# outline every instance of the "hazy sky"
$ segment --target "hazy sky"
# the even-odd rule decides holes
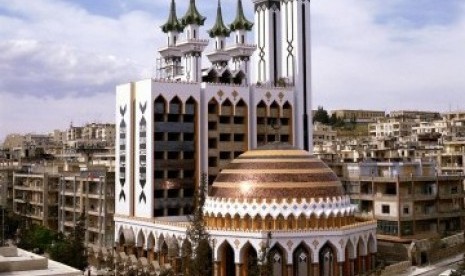
[[[153,76],[157,50],[166,40],[159,27],[167,18],[170,0],[0,0],[0,141],[7,133],[46,132],[56,128],[65,129],[72,121],[76,126],[90,121],[111,122],[114,117],[114,91],[117,84]],[[312,0],[312,82],[314,107],[321,105],[328,109],[353,108],[390,110],[399,109],[422,109],[443,111],[465,109],[465,0]],[[197,0],[198,9],[208,17],[204,31],[211,27],[215,14],[216,0]],[[236,0],[222,0],[224,16],[226,23],[233,21]],[[178,17],[183,15],[189,0],[177,0]],[[252,0],[243,0],[249,19],[253,19]]]

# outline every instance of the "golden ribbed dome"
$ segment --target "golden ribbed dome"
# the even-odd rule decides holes
[[[214,182],[208,197],[218,198],[239,199],[293,199],[330,198],[344,196],[344,191],[341,183],[335,173],[323,162],[303,150],[293,148],[288,145],[278,143],[272,144],[256,150],[251,150],[239,156],[223,169]]]

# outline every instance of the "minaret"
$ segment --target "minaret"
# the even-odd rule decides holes
[[[221,4],[220,0],[218,0],[217,15],[215,23],[213,27],[208,32],[209,36],[215,39],[215,50],[207,55],[211,63],[217,68],[226,68],[231,57],[225,50],[225,41],[226,37],[229,37],[231,31],[226,27],[223,21],[222,13],[221,8]]]
[[[281,22],[283,23],[281,27],[281,39],[279,43],[282,45],[281,60],[281,76],[288,82],[294,85],[295,95],[295,116],[296,120],[295,124],[296,133],[295,142],[297,147],[307,150],[311,152],[313,144],[312,134],[311,101],[311,43],[310,20],[310,0],[303,1],[281,1]]]
[[[178,47],[176,46],[178,38],[179,33],[183,32],[183,26],[179,21],[176,15],[176,9],[175,2],[176,1],[172,0],[171,3],[169,16],[167,22],[161,26],[162,31],[167,34],[167,46],[163,48],[159,49],[159,53],[163,58],[166,65],[164,69],[166,74],[168,78],[172,79],[181,73],[181,60],[182,54]]]
[[[255,42],[257,46],[257,50],[254,54],[254,62],[255,66],[254,75],[254,82],[264,84],[274,84],[280,79],[280,69],[281,53],[280,49],[282,41],[281,40],[281,31],[280,0],[252,0],[255,6]],[[300,1],[292,1],[295,2],[302,2]]]
[[[206,18],[199,13],[195,4],[195,0],[191,0],[187,12],[181,20],[181,22],[184,28],[185,40],[179,42],[177,45],[184,56],[185,61],[184,72],[185,81],[200,82],[201,80],[201,65],[202,53],[208,44],[208,40],[199,39],[199,27],[204,25]]]
[[[250,58],[255,50],[257,46],[248,44],[247,37],[247,33],[251,31],[253,27],[253,23],[247,20],[244,14],[242,3],[242,0],[237,0],[237,6],[236,17],[234,21],[230,24],[230,30],[234,32],[234,44],[227,49],[233,59],[233,69],[237,71],[237,70],[241,70],[245,73],[246,77],[245,83],[248,83],[249,76]]]

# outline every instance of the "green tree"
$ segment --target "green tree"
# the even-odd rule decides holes
[[[212,272],[212,256],[209,240],[210,236],[206,230],[204,219],[203,210],[206,198],[207,188],[208,186],[207,177],[204,172],[201,176],[199,188],[195,191],[193,205],[193,213],[189,216],[190,226],[187,230],[187,235],[193,246],[192,256],[189,258],[185,258],[186,264],[184,265],[186,274],[192,276],[209,276]]]
[[[49,247],[56,238],[57,233],[43,226],[34,224],[27,228],[23,228],[20,233],[18,247],[22,248],[29,251],[32,251],[39,254],[43,254]]]
[[[86,248],[84,242],[84,237],[83,233],[85,233],[84,224],[85,226],[85,217],[82,213],[72,233],[67,237],[60,233],[55,237],[55,239],[47,251],[49,254],[51,259],[65,264],[71,266],[80,270],[84,270],[88,266],[87,257],[87,253]]]
[[[328,125],[330,123],[330,119],[328,113],[322,106],[318,106],[318,108],[313,117],[313,122],[320,122],[320,123]]]

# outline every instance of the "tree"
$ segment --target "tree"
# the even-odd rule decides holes
[[[81,215],[72,233],[67,238],[60,232],[55,238],[55,239],[47,251],[49,254],[51,259],[65,264],[71,266],[80,270],[84,270],[88,265],[86,248],[84,242],[84,237],[83,233],[85,232],[84,226],[85,222],[84,214]]]
[[[328,125],[330,123],[330,119],[328,113],[322,106],[318,106],[318,108],[313,117],[313,122],[320,122],[320,123]]]
[[[85,217],[83,212],[80,217],[73,231],[70,243],[71,243],[71,247],[74,253],[74,257],[69,264],[74,267],[78,269],[83,270],[88,266],[87,256],[87,252],[83,233],[85,233]]]
[[[206,276],[211,275],[212,269],[212,262],[211,249],[209,243],[209,239],[210,237],[206,229],[204,220],[203,209],[205,203],[208,184],[207,177],[204,172],[201,176],[199,188],[194,192],[193,214],[189,216],[190,226],[187,230],[187,236],[193,246],[193,250],[191,258],[185,258],[187,263],[183,266],[187,275],[194,276]]]
[[[18,247],[22,248],[29,251],[33,251],[34,253],[43,254],[49,247],[56,238],[57,233],[43,226],[34,224],[27,228],[23,228],[20,233]]]

